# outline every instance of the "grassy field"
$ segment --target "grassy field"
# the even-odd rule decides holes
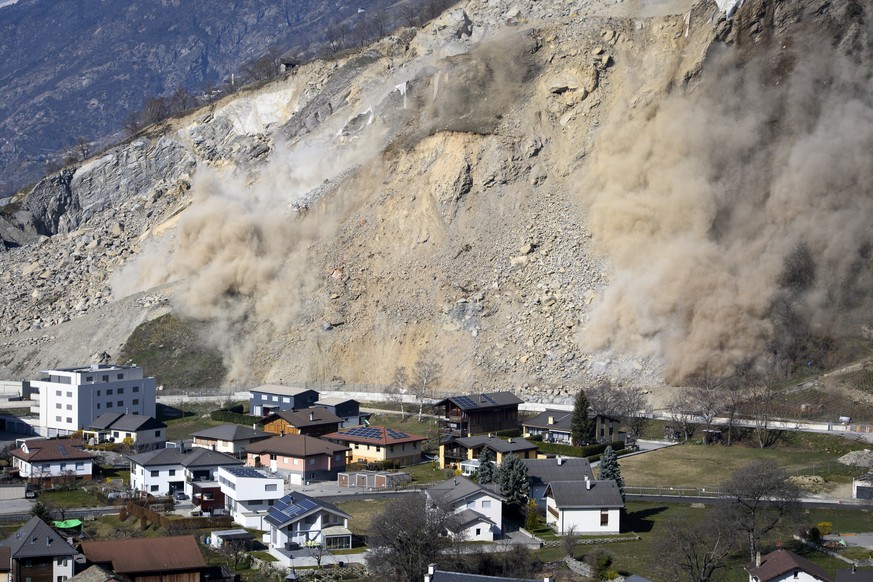
[[[98,498],[88,491],[81,489],[74,489],[62,491],[44,491],[40,493],[39,500],[50,508],[65,509],[85,507],[97,507],[103,505]]]
[[[338,508],[352,516],[349,522],[349,528],[354,535],[366,536],[368,532],[369,525],[373,517],[383,511],[389,500],[385,499],[356,499],[358,500],[345,501],[334,503]]]
[[[620,461],[622,475],[627,486],[658,486],[715,488],[733,472],[751,461],[763,459],[775,460],[787,473],[794,475],[820,475],[833,484],[848,482],[863,471],[837,462],[838,458],[850,450],[863,449],[866,445],[838,437],[823,435],[798,434],[789,436],[785,443],[777,447],[764,449],[742,445],[730,446],[709,446],[694,444],[690,442],[636,456],[624,458]]]

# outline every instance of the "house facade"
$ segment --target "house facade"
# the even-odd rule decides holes
[[[119,443],[128,442],[139,450],[148,450],[163,447],[166,442],[166,425],[152,417],[135,414],[126,414],[119,412],[103,413],[83,431],[83,439],[89,442],[93,439],[94,443],[111,442]]]
[[[17,469],[21,477],[33,481],[55,481],[64,479],[91,480],[93,472],[93,463],[95,456],[84,450],[84,443],[78,439],[53,438],[51,439],[28,439],[22,442],[21,446],[11,451],[12,461],[12,466]]]
[[[232,517],[234,521],[244,527],[266,530],[267,526],[264,521],[268,510],[277,500],[284,496],[284,482],[283,477],[250,467],[231,466],[218,468],[217,477],[225,502],[225,508]]]
[[[372,416],[370,413],[361,413],[359,402],[353,399],[331,398],[321,398],[311,406],[316,407],[322,407],[333,413],[341,419],[339,429],[362,425]]]
[[[192,482],[214,482],[219,467],[237,466],[242,465],[243,461],[216,451],[200,448],[187,449],[179,448],[167,448],[128,456],[130,463],[130,480],[132,489],[153,495],[171,494],[180,491],[193,496]]]
[[[420,462],[421,456],[422,443],[426,441],[427,437],[408,433],[398,430],[377,426],[357,426],[324,435],[323,439],[339,444],[348,446],[350,450],[347,457],[347,463],[384,463],[389,462],[399,466],[414,464]]]
[[[444,408],[444,416],[439,421],[441,435],[447,436],[466,437],[519,428],[518,407],[523,401],[510,392],[500,392],[452,396],[436,403],[435,406]]]
[[[544,495],[546,500],[546,522],[562,535],[572,532],[578,535],[597,534],[611,534],[620,532],[620,514],[624,504],[618,486],[614,480],[596,480],[586,479],[582,485],[577,481],[553,481],[548,484]]]
[[[262,467],[272,472],[277,472],[287,477],[292,484],[299,485],[315,480],[335,480],[338,473],[345,471],[347,454],[350,450],[348,446],[340,445],[316,438],[303,435],[288,434],[253,443],[246,454],[246,466]]]
[[[37,517],[33,517],[10,536],[1,542],[0,546],[9,549],[2,552],[10,557],[9,577],[16,582],[55,582],[71,578],[74,573],[74,558],[79,552],[51,527]]]
[[[523,422],[522,423],[523,436],[527,437],[540,435],[544,442],[571,444],[572,422],[573,411],[547,410]],[[594,441],[599,443],[625,440],[626,434],[620,431],[621,424],[619,419],[589,412],[588,417],[594,424]]]
[[[287,410],[308,408],[320,398],[317,391],[305,388],[276,385],[262,385],[250,390],[250,414],[257,416],[266,416],[275,412]]]
[[[588,460],[584,458],[567,458],[559,457],[548,459],[526,459],[522,461],[527,468],[530,491],[529,497],[535,501],[539,507],[545,509],[546,505],[545,491],[549,483],[556,481],[576,482],[579,487],[584,487],[586,480],[594,480],[594,475]]]
[[[40,415],[37,431],[43,436],[67,435],[89,426],[105,412],[118,412],[156,417],[156,380],[152,377],[145,377],[142,368],[135,366],[122,366],[102,364],[42,371],[44,377],[30,382],[32,393],[31,398],[38,401],[30,410]]]
[[[193,446],[212,450],[235,456],[243,454],[248,446],[252,443],[272,437],[270,433],[235,424],[226,424],[195,432],[190,435],[193,439]]]
[[[321,407],[315,407],[299,410],[285,410],[269,414],[258,422],[264,430],[269,433],[278,435],[291,434],[301,434],[316,437],[322,436],[337,431],[342,421],[339,417],[329,410]]]
[[[347,525],[351,516],[329,503],[297,492],[290,492],[277,501],[268,511],[266,521],[269,527],[268,535],[270,548],[292,549],[309,545],[317,545],[332,549],[351,549],[351,533]]]
[[[503,498],[493,490],[483,487],[462,475],[436,484],[426,490],[428,502],[450,510],[457,514],[456,525],[450,534],[466,541],[492,541],[502,534],[502,510]]]
[[[472,436],[474,437],[449,438],[440,444],[440,468],[461,468],[468,471],[473,471],[478,464],[478,459],[483,449],[488,449],[491,453],[492,458],[498,465],[502,462],[505,455],[512,453],[522,459],[537,459],[538,447],[534,443],[521,438],[514,438],[504,439],[488,436]]]

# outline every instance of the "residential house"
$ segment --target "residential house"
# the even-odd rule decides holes
[[[250,414],[257,416],[265,416],[278,411],[308,408],[320,398],[317,391],[306,388],[299,388],[277,385],[262,385],[250,390]]]
[[[104,364],[93,365],[42,371],[44,377],[30,382],[32,397],[39,403],[31,408],[32,412],[39,414],[40,421],[37,430],[43,436],[67,435],[90,426],[97,418],[106,412],[119,412],[156,417],[156,380],[152,377],[145,377],[142,368],[135,366],[123,366]]]
[[[545,577],[537,580],[498,576],[491,576],[442,570],[438,570],[435,564],[429,564],[427,572],[424,576],[424,582],[552,582],[552,577]]]
[[[467,437],[480,434],[493,433],[499,431],[519,428],[518,407],[523,401],[510,392],[503,391],[491,393],[475,394],[461,396],[452,396],[436,403],[435,406],[442,406],[445,410],[444,417],[439,420],[441,434],[459,437]]]
[[[295,434],[285,434],[254,443],[248,448],[246,465],[266,468],[273,472],[278,472],[288,477],[291,484],[300,485],[313,480],[335,480],[339,472],[345,471],[347,454],[351,448],[312,437]]]
[[[369,413],[361,413],[359,402],[353,399],[333,398],[321,398],[311,406],[316,407],[323,407],[338,416],[341,420],[339,429],[367,424],[372,415]]]
[[[185,536],[127,539],[100,541],[83,541],[80,548],[88,563],[106,568],[126,577],[132,582],[200,582],[206,565],[195,538],[189,535]]]
[[[127,443],[142,451],[163,447],[166,442],[166,425],[152,417],[135,414],[127,414],[120,412],[107,412],[95,419],[83,432],[83,438],[89,442],[93,439],[94,443],[108,442]]]
[[[325,408],[316,407],[299,410],[288,410],[272,413],[261,419],[259,423],[266,432],[279,435],[290,434],[300,434],[317,437],[337,431],[342,421],[337,415]]]
[[[579,535],[596,534],[611,534],[620,532],[620,514],[624,505],[619,488],[614,480],[599,480],[585,479],[584,484],[574,481],[553,481],[548,484],[544,495],[546,499],[546,522],[560,534],[574,533]]]
[[[851,568],[837,569],[835,575],[835,582],[873,582],[873,568],[857,568],[857,566],[853,564]]]
[[[492,541],[502,534],[502,507],[504,499],[497,493],[463,476],[459,476],[435,484],[426,490],[429,503],[440,506],[457,514],[458,522],[455,528],[450,534],[466,541]]]
[[[213,427],[195,432],[190,435],[193,439],[193,446],[210,449],[235,456],[244,454],[247,446],[254,442],[272,437],[270,433],[236,424],[225,424]]]
[[[549,409],[529,419],[522,422],[523,436],[527,437],[540,435],[544,442],[571,444],[572,420],[573,412]],[[620,432],[620,420],[607,416],[598,414],[589,411],[588,416],[594,424],[594,440],[599,443],[626,440],[626,433]]]
[[[585,485],[585,479],[594,480],[594,475],[589,462],[584,458],[567,458],[559,456],[551,459],[525,459],[521,461],[527,467],[530,490],[530,498],[535,500],[537,505],[545,509],[546,504],[545,493],[548,484],[554,481],[562,481],[577,482],[580,487]]]
[[[277,501],[269,508],[266,520],[269,530],[267,535],[271,549],[289,550],[314,544],[331,549],[351,549],[352,536],[348,526],[348,520],[352,517],[331,504],[320,499],[310,497],[299,492],[290,492]]]
[[[781,582],[785,581],[812,582],[834,582],[834,578],[827,574],[821,567],[806,559],[786,549],[779,549],[763,556],[758,553],[754,562],[749,563],[745,568],[749,575],[750,582]]]
[[[503,439],[491,436],[473,436],[460,438],[450,437],[440,444],[440,468],[455,467],[460,467],[465,474],[472,474],[478,466],[478,459],[483,449],[487,449],[491,452],[492,458],[497,464],[502,463],[504,455],[512,453],[523,459],[537,459],[537,445],[522,438],[513,438]]]
[[[326,434],[322,438],[332,442],[349,446],[350,450],[347,459],[347,463],[390,463],[397,466],[403,466],[417,463],[421,461],[421,455],[422,443],[427,442],[427,437],[408,433],[390,428],[378,426],[357,426]]]
[[[9,564],[9,578],[17,582],[54,582],[68,579],[74,575],[74,558],[79,552],[51,527],[37,517],[33,517],[10,536],[0,543],[0,547],[4,548],[0,555],[9,558],[3,564]]]
[[[283,478],[252,467],[231,466],[218,468],[217,478],[225,501],[225,507],[235,522],[244,527],[266,530],[264,519],[270,506],[284,495],[284,483]]]
[[[182,491],[189,495],[193,495],[193,482],[215,482],[217,472],[219,467],[242,465],[243,461],[222,453],[202,448],[166,448],[129,456],[131,489],[155,495],[161,495]]]
[[[24,440],[19,447],[11,451],[13,468],[18,470],[20,477],[33,481],[78,480],[88,480],[92,479],[94,455],[84,451],[84,444],[80,439],[64,438],[54,438],[48,439],[36,438]]]

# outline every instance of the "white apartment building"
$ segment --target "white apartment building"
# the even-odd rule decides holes
[[[227,466],[218,468],[217,479],[225,499],[225,507],[235,522],[244,527],[265,530],[269,528],[264,521],[268,510],[274,503],[284,495],[284,478],[250,467]]]
[[[142,368],[135,366],[124,366],[105,364],[91,364],[93,365],[42,371],[45,377],[29,382],[34,393],[30,397],[39,403],[31,408],[31,412],[39,414],[39,425],[36,430],[43,436],[67,435],[90,426],[94,420],[107,412],[114,412],[154,417],[156,413],[156,380],[152,377],[144,377]]]

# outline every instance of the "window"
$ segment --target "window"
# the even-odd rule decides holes
[[[390,445],[389,448],[389,452],[394,452],[394,445]]]
[[[102,375],[102,381],[104,382],[108,382],[109,380],[109,375]]]
[[[113,407],[113,403],[111,402],[107,402],[106,404],[106,408],[111,408]]]
[[[279,397],[275,395],[273,396],[272,397],[272,401],[277,402],[278,402],[279,398]]]
[[[169,476],[175,476],[176,472],[176,470],[172,469],[170,470],[169,471]]]
[[[298,465],[299,459],[295,458],[293,463],[294,465]]]
[[[98,397],[101,395],[101,391],[99,390],[98,391],[97,389],[96,394]]]
[[[132,392],[134,393],[138,393],[139,391],[139,386],[133,386],[132,388]]]
[[[609,524],[609,515],[608,510],[604,509],[601,510],[600,521],[600,525],[603,526],[608,526]]]
[[[376,446],[375,448],[376,452],[381,452],[381,446]]]
[[[290,398],[288,397],[283,397],[282,401],[284,402],[282,403],[290,403]]]
[[[261,394],[261,400],[267,400],[268,398],[269,397],[265,394]]]
[[[150,473],[151,477],[158,477],[160,472],[158,471],[160,470],[151,470]]]
[[[159,488],[159,486],[157,485],[151,485],[150,487],[150,491],[153,492],[157,492]]]
[[[66,469],[66,463],[60,463],[60,469],[61,471],[65,471]]]
[[[67,417],[66,420],[67,423],[71,423],[73,422],[71,417]]]
[[[117,375],[117,379],[120,380],[122,380],[124,377],[123,373],[118,373]]]
[[[315,458],[310,458],[309,461],[309,465],[314,465],[315,463]]]
[[[139,403],[139,399],[133,399],[132,404],[134,405],[138,405]]]
[[[56,390],[56,396],[60,397],[61,395],[62,397],[62,391],[60,390]]]
[[[72,406],[71,404],[67,404],[66,406],[66,410],[72,410]]]
[[[118,401],[117,402],[117,406],[120,407],[124,407],[124,401],[122,400]]]
[[[62,421],[62,417],[61,416],[57,416],[55,417],[57,422],[61,422]]]
[[[485,509],[490,508],[491,506],[491,501],[489,500],[483,500],[482,503],[482,508]]]
[[[67,391],[66,393],[66,397],[71,398],[73,397],[72,391]]]
[[[62,408],[62,404],[61,403],[57,403],[56,406],[57,409],[61,409]]]
[[[84,470],[85,466],[85,464],[83,463],[76,463],[76,469],[77,471],[81,471]]]
[[[113,437],[118,438],[120,435],[121,434],[117,431],[114,431],[113,433]]]
[[[111,389],[107,389],[106,393],[109,397],[109,395],[113,395],[113,390]]]
[[[97,409],[100,409],[101,408],[101,404],[99,403],[97,403],[96,406]]]
[[[93,376],[86,376],[85,378],[86,382],[92,382],[93,380]],[[99,395],[99,392],[98,393]]]
[[[161,436],[161,432],[160,430],[156,430],[154,435],[155,437],[159,437]]]
[[[481,528],[476,528],[476,534],[477,536],[481,535]]]
[[[124,389],[122,388],[118,388],[117,390],[117,394],[120,395],[124,393]]]
[[[265,491],[277,491],[278,489],[278,485],[276,484],[267,484],[265,487]]]

